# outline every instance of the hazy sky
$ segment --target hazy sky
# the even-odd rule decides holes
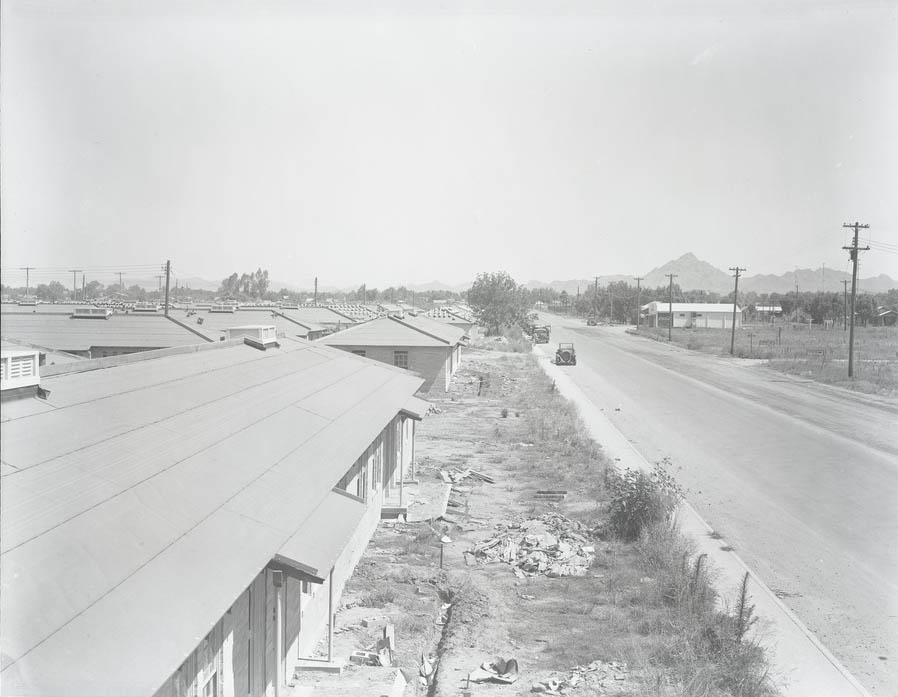
[[[642,273],[688,251],[724,269],[737,264],[753,273],[779,273],[799,267],[848,269],[844,221],[870,222],[872,241],[898,246],[898,2],[878,2],[515,2],[466,4],[422,0],[406,3],[358,3],[292,2],[5,0],[2,4],[2,126],[2,263],[7,283],[15,266],[87,268],[158,264],[170,257],[177,274],[213,279],[262,266],[276,279],[307,285],[316,274],[325,285],[465,282],[482,270],[506,269],[519,281]],[[861,275],[898,274],[898,254],[880,250],[865,253]]]

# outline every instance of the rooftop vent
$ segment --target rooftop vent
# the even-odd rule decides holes
[[[225,335],[228,340],[240,338],[242,337],[245,342],[255,347],[264,349],[270,346],[278,346],[276,327],[271,325],[245,325],[247,326],[232,327],[225,330]]]
[[[210,307],[209,312],[214,313],[235,313],[237,310],[237,305],[231,304],[220,303],[216,303]]]
[[[157,312],[161,307],[159,304],[151,302],[139,302],[134,305],[133,311],[138,312]]]
[[[71,316],[73,318],[106,319],[112,316],[113,312],[112,309],[105,307],[81,307],[74,310]]]
[[[40,355],[38,351],[13,350],[9,351],[4,350],[0,356],[0,391],[4,392],[4,397],[14,390],[20,392],[27,391],[23,388],[30,388],[39,386],[39,361]],[[31,395],[35,391],[31,390]]]

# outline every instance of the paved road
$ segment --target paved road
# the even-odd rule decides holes
[[[898,695],[898,401],[862,396],[781,375],[752,362],[710,357],[623,333],[622,328],[586,327],[581,321],[545,316],[552,327],[552,352],[557,341],[574,341],[579,365],[570,368],[570,376],[648,460],[670,459],[691,503],[777,594],[874,695]]]

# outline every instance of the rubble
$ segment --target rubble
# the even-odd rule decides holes
[[[505,530],[476,546],[469,552],[477,560],[483,563],[502,562],[513,566],[515,574],[519,577],[542,575],[550,577],[585,576],[595,556],[595,548],[586,537],[586,527],[557,513],[548,513],[538,518],[526,520],[518,525],[508,526]]]
[[[518,678],[519,667],[515,658],[506,659],[498,658],[491,662],[483,662],[480,667],[468,675],[467,679],[469,683],[493,682],[505,684],[513,684]]]
[[[573,666],[567,678],[550,678],[534,684],[531,688],[532,693],[551,695],[577,694],[600,695],[612,694],[633,689],[626,684],[629,676],[629,670],[626,663],[617,661],[605,662],[600,660],[596,660],[585,666]],[[571,692],[576,688],[580,688],[575,693]]]
[[[444,483],[457,483],[469,478],[471,478],[492,484],[496,481],[490,476],[472,469],[459,470],[455,468],[451,470],[440,470],[439,474]]]

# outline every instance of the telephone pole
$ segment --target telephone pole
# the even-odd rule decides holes
[[[850,259],[853,264],[851,301],[849,323],[849,351],[848,374],[849,378],[853,377],[853,351],[855,316],[856,290],[857,280],[858,252],[869,250],[869,246],[861,248],[858,245],[858,241],[859,229],[869,229],[869,224],[861,224],[856,221],[855,223],[843,223],[843,228],[854,228],[853,242],[850,247],[842,247],[850,252]]]
[[[847,330],[848,305],[847,296],[847,288],[848,280],[844,278],[841,282],[843,285],[843,331]]]
[[[20,267],[20,270],[26,270],[26,296],[30,295],[29,291],[30,285],[30,270],[33,270],[37,267]]]
[[[119,292],[123,294],[124,293],[123,280],[122,281],[123,274],[122,272],[118,272],[119,280]]]
[[[672,286],[674,277],[675,278],[679,276],[675,274],[665,274],[669,279],[669,341],[673,341],[672,340],[673,315],[672,310]]]
[[[171,265],[170,260],[167,260],[165,266],[165,282],[164,315],[167,317],[169,313],[169,300],[170,278]]]
[[[640,297],[641,292],[640,283],[644,277],[636,277],[637,287],[637,297],[636,320],[636,330],[638,331],[639,327],[641,310]]]
[[[77,295],[76,274],[82,270],[75,269],[67,271],[73,273],[73,301],[77,301]]]
[[[610,314],[609,323],[613,325],[613,300],[614,302],[613,293],[613,288],[610,281],[608,286],[610,301]]]
[[[594,293],[593,304],[593,316],[597,318],[598,314],[598,276],[596,276],[595,279]]]
[[[730,354],[734,354],[735,331],[736,325],[737,300],[738,292],[738,281],[741,272],[747,269],[742,268],[738,267],[731,267],[728,269],[735,272],[735,283],[733,307],[732,332],[731,335],[731,345]]]

